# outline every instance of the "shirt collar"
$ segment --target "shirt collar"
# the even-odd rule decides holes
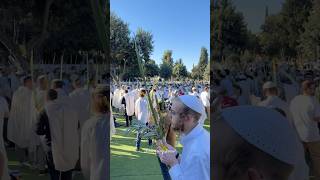
[[[201,124],[199,123],[198,125],[191,130],[192,131],[187,134],[182,136],[181,139],[181,144],[184,145],[186,144],[193,139],[199,136],[199,135],[203,130],[203,128]]]

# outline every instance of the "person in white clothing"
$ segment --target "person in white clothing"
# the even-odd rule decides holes
[[[59,93],[55,90],[52,89],[48,91],[48,103],[46,104],[43,112],[39,119],[47,119],[50,132],[50,149],[47,154],[47,158],[50,163],[47,164],[53,172],[51,172],[53,178],[52,180],[60,179],[67,180],[72,180],[72,172],[75,167],[77,162],[79,159],[79,146],[78,121],[78,117],[77,113],[70,104],[71,103],[65,102],[64,98],[59,98]],[[49,129],[47,127],[43,129]]]
[[[210,98],[209,89],[207,85],[204,89],[204,90],[200,95],[200,99],[201,97],[202,102],[205,107],[207,114],[208,119],[210,119]]]
[[[90,95],[89,90],[84,88],[83,84],[79,78],[78,78],[73,81],[73,85],[74,89],[69,95],[70,99],[70,102],[77,112],[79,116],[79,120],[80,130],[87,119],[88,120],[90,116]]]
[[[268,81],[270,82],[266,82],[263,86],[263,92],[264,94],[267,98],[263,101],[259,103],[259,106],[261,106],[274,109],[278,111],[284,115],[289,122],[292,127],[294,127],[291,113],[289,109],[289,105],[284,101],[278,97],[278,89],[275,83]],[[308,177],[308,167],[305,160],[304,156],[304,152],[299,155],[300,159],[295,166],[295,168],[293,172],[289,178],[290,180],[301,179],[307,179]],[[301,142],[299,148],[302,149],[302,153],[303,151],[303,146]],[[298,136],[296,132],[297,138]]]
[[[292,114],[295,127],[296,128],[300,138],[304,145],[306,150],[309,151],[312,164],[312,168],[315,178],[316,179],[320,179],[320,137],[318,125],[320,121],[320,106],[319,102],[315,99],[315,83],[309,80],[307,80],[302,83],[303,94],[297,96],[291,101],[290,108]]]
[[[181,141],[183,148],[181,156],[179,154],[172,146],[166,143],[163,144],[169,149],[165,151],[162,150],[161,146],[158,146],[157,153],[162,163],[166,164],[170,167],[169,172],[170,176],[172,180],[194,180],[198,179],[205,180],[210,180],[210,137],[209,133],[205,130],[199,122],[200,117],[205,113],[201,100],[194,96],[190,95],[183,95],[174,99],[172,105],[171,109],[172,123],[172,127],[176,132],[180,133]]]
[[[191,89],[192,92],[189,94],[192,95],[193,95],[199,98],[200,98],[199,94],[196,87],[192,87],[192,91]]]
[[[109,126],[111,131],[112,129],[110,126],[111,116],[109,94],[109,87],[105,85],[98,85],[93,93],[92,99],[92,103],[94,115],[90,119],[86,121],[82,129],[81,138],[81,166],[82,172],[86,180],[105,180],[109,174],[108,173],[108,150],[109,148],[107,143],[110,138],[111,134],[107,131]]]
[[[149,107],[147,99],[145,98],[146,92],[146,90],[144,89],[140,89],[140,96],[135,103],[135,115],[138,121],[139,121],[147,126],[149,125],[149,118],[150,116],[149,111]],[[140,151],[141,143],[141,134],[139,133],[137,133],[136,144],[137,151]],[[148,139],[148,143],[150,147],[152,144],[152,140],[150,139]]]
[[[126,127],[129,127],[129,125],[132,125],[132,118],[134,114],[135,110],[135,96],[132,91],[130,92],[127,91],[129,90],[125,90],[125,93],[122,100],[122,103],[125,107],[125,113],[126,123]]]
[[[32,80],[30,76],[23,77],[23,86],[19,87],[17,91],[13,95],[10,113],[8,123],[8,139],[15,143],[19,161],[23,165],[31,165],[27,162],[31,160],[29,154],[34,148],[37,143],[33,137],[34,131],[34,126],[36,122],[36,118],[37,112],[35,105],[34,97],[32,92],[33,84]],[[40,139],[39,142],[40,145]]]

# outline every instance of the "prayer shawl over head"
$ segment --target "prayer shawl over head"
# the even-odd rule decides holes
[[[110,119],[106,115],[102,114],[96,114],[90,119],[86,121],[82,129],[81,138],[81,163],[82,171],[84,175],[87,180],[105,180],[107,176],[107,160],[108,162],[107,153],[108,143],[106,142],[110,139],[110,135],[108,131],[108,126],[110,125],[109,121],[114,121]]]
[[[69,95],[71,102],[72,106],[74,107],[78,114],[80,125],[80,127],[82,127],[85,121],[89,119],[90,117],[90,93],[87,89],[81,88],[75,90]]]
[[[47,104],[45,108],[47,115],[48,115],[51,134],[52,142],[52,149],[53,159],[55,166],[56,170],[61,171],[66,171],[70,170],[74,168],[79,158],[78,156],[79,150],[79,145],[78,122],[78,117],[76,111],[66,102],[62,99],[58,99],[54,101]]]
[[[32,90],[29,89],[23,86],[21,86],[14,94],[13,96],[11,108],[10,115],[8,123],[8,138],[18,146],[18,147],[23,148],[28,148],[35,142],[31,142],[36,139],[32,138],[35,133],[34,130],[34,126],[36,122],[36,111],[34,99],[32,94]]]
[[[143,122],[145,125],[148,121],[149,123],[149,115],[150,117],[148,106],[148,102],[145,97],[140,97],[135,103],[135,115],[139,121]]]
[[[126,111],[128,116],[133,116],[135,111],[135,95],[131,92],[128,93],[124,95],[126,106]]]

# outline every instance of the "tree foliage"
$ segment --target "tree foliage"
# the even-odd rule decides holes
[[[314,60],[320,56],[320,25],[319,21],[320,17],[320,10],[319,12],[320,6],[320,0],[314,0],[313,4],[313,8],[311,14],[308,19],[308,20],[304,25],[305,32],[301,35],[300,42],[301,43],[299,47],[301,52],[303,56],[309,60]]]
[[[172,74],[172,69],[171,65],[164,61],[160,66],[160,77],[166,79],[166,80],[171,78]]]
[[[183,64],[182,59],[179,59],[174,65],[172,72],[173,76],[174,77],[179,79],[184,78],[188,76],[188,72],[186,66]]]

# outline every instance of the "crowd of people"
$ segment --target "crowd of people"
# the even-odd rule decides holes
[[[212,92],[213,96],[211,105],[213,111],[214,117],[212,121],[213,131],[213,137],[214,169],[214,178],[221,179],[261,179],[262,176],[268,179],[308,180],[311,176],[315,179],[320,179],[320,168],[319,164],[320,150],[320,134],[318,125],[320,116],[319,91],[319,72],[316,68],[309,69],[299,68],[295,65],[286,62],[275,64],[261,62],[259,63],[246,64],[246,68],[235,70],[231,68],[219,68],[214,71],[212,86]]]
[[[157,140],[156,144],[157,150],[157,155],[164,180],[192,180],[197,179],[210,180],[210,139],[209,132],[202,127],[209,120],[210,110],[210,95],[208,82],[196,82],[192,81],[178,82],[164,82],[166,81],[156,82],[150,81],[146,84],[135,82],[128,82],[114,83],[112,86],[112,91],[111,95],[113,108],[118,110],[121,114],[125,116],[126,121],[125,126],[130,127],[134,118],[146,126],[151,126],[155,124],[150,107],[159,113],[165,113],[165,135],[164,140]],[[138,131],[136,141],[136,150],[141,152],[141,133]],[[183,147],[181,156],[175,148],[177,144],[177,136]],[[152,139],[148,138],[148,145],[151,146],[153,142]],[[119,124],[115,117],[116,128]],[[168,150],[161,149],[164,145]],[[147,97],[148,93],[151,101]]]
[[[104,180],[107,175],[107,171],[108,157],[107,153],[110,134],[107,130],[113,125],[113,121],[109,121],[111,113],[110,110],[110,85],[97,84],[97,81],[90,81],[90,84],[84,82],[87,76],[75,67],[68,69],[63,73],[56,69],[45,68],[41,69],[36,69],[31,73],[18,72],[15,67],[5,66],[1,68],[0,83],[0,134],[3,134],[3,138],[0,138],[0,164],[1,180],[7,180],[14,178],[18,179],[20,175],[13,169],[9,169],[8,164],[7,150],[13,151],[19,162],[21,167],[29,168],[33,170],[38,170],[40,175],[48,174],[52,180],[72,180],[77,174],[81,174],[85,179],[92,180]]]

